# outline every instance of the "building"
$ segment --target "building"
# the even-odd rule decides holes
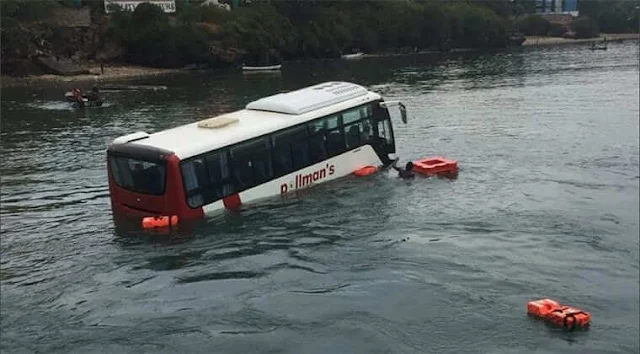
[[[569,14],[573,16],[578,16],[578,0],[536,0],[536,14]]]
[[[176,12],[175,0],[104,0],[105,13],[112,13],[118,8],[125,11],[134,11],[137,6],[142,3],[150,3],[158,6],[162,8],[164,12],[172,13]]]

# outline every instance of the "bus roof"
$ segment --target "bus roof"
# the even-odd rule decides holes
[[[120,137],[114,140],[112,144],[128,144],[173,151],[181,160],[260,136],[356,106],[380,99],[381,96],[355,84],[344,82],[327,82],[286,93],[278,94],[251,102],[243,109],[151,134],[140,132]]]

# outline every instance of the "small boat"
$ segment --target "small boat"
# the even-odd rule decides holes
[[[263,66],[251,66],[243,65],[242,67],[243,71],[273,71],[280,70],[282,66],[282,64],[277,64],[279,65]]]
[[[361,59],[364,55],[364,53],[360,52],[358,52],[358,53],[342,55],[342,59],[349,60],[354,60]]]
[[[104,101],[100,100],[91,101],[87,98],[83,96],[82,99],[83,102],[81,103],[76,100],[72,92],[66,92],[65,94],[65,98],[66,102],[71,103],[72,107],[75,108],[94,107],[98,107],[102,106],[103,102]]]
[[[602,45],[598,46],[595,41],[593,42],[590,48],[592,50],[607,50],[607,44],[606,39],[605,39]]]
[[[167,90],[167,86],[159,85],[110,85],[108,86],[104,86],[100,89],[103,91],[107,90],[110,91],[119,91],[150,90],[154,91],[163,90]]]

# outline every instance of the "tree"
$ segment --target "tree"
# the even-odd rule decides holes
[[[597,23],[590,18],[586,16],[581,16],[572,21],[571,27],[576,34],[576,38],[592,38],[598,36],[599,33]]]
[[[135,11],[132,13],[126,40],[126,48],[127,56],[130,62],[144,65],[164,67],[169,66],[173,66],[176,64],[175,55],[175,39],[174,34],[169,24],[168,17],[164,11],[158,6],[148,3],[142,3],[136,7]]]
[[[517,21],[515,25],[517,29],[521,32],[526,35],[533,36],[546,36],[550,29],[550,22],[544,18],[540,16],[536,15],[530,15],[532,16],[527,16]]]

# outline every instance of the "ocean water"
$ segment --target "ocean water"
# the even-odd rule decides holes
[[[523,49],[501,52],[363,59],[356,62],[328,61],[286,64],[279,75],[244,75],[234,70],[138,80],[134,84],[167,85],[163,91],[109,91],[104,107],[73,111],[60,101],[66,88],[55,84],[2,90],[1,150],[0,352],[12,353],[639,353],[639,59],[637,42],[611,43],[607,51],[590,51],[586,45]],[[357,82],[391,99],[403,100],[409,111],[408,125],[393,117],[400,162],[436,154],[458,160],[460,170],[457,179],[422,178],[404,182],[390,171],[363,178],[349,177],[312,188],[303,197],[266,201],[237,213],[225,213],[168,234],[152,233],[114,224],[109,204],[105,160],[106,145],[115,137],[139,130],[152,132],[243,107],[249,100],[331,79]],[[526,301],[548,297],[592,313],[592,325],[588,330],[567,332],[526,316]]]

